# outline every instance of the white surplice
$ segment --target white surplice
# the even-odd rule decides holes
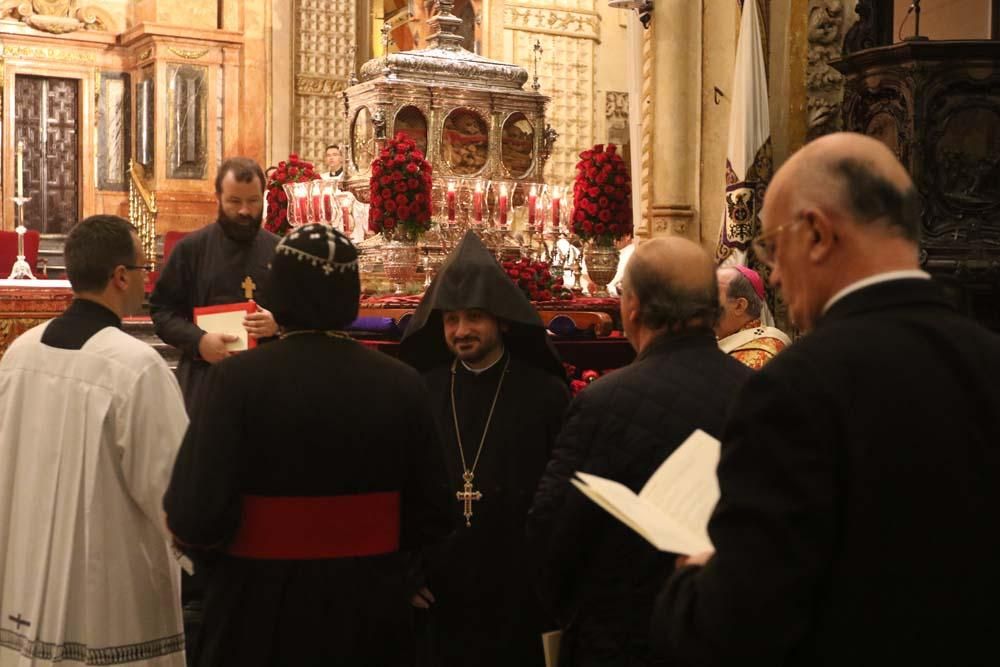
[[[40,343],[45,323],[18,338],[0,362],[0,667],[60,664],[138,665],[183,667],[185,661],[178,564],[169,547],[161,501],[188,421],[178,383],[157,351],[113,326],[104,328],[90,338],[80,350],[59,349]]]

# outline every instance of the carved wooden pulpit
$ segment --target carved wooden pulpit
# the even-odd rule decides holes
[[[924,268],[952,290],[964,309],[989,327],[1000,331],[1000,41],[934,41],[922,40],[860,50],[830,64],[846,77],[843,107],[844,129],[876,137],[890,147],[909,170],[923,200],[921,259]]]

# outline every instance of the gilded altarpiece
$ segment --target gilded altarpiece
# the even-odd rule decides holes
[[[348,137],[342,94],[354,69],[357,22],[355,0],[296,0],[294,6],[295,27],[294,56],[294,150],[302,157],[318,165],[322,163],[325,146],[332,143],[344,145]]]
[[[546,113],[549,124],[559,134],[546,167],[547,177],[551,182],[571,183],[580,150],[595,143],[597,135],[595,100],[596,92],[596,58],[600,37],[600,19],[595,0],[507,0],[503,5],[504,28],[504,60],[523,66],[533,77],[535,73],[535,43],[540,43],[541,53],[538,58],[537,73],[541,93],[552,99]]]

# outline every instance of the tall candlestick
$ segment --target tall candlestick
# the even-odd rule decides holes
[[[537,186],[532,185],[530,191],[528,199],[528,225],[532,227],[535,225],[537,200]]]
[[[558,187],[554,185],[552,195],[552,225],[553,229],[558,229],[560,220],[560,191]]]
[[[448,183],[448,188],[446,194],[446,201],[448,218],[448,222],[452,224],[455,222],[456,204],[456,189],[454,181]]]
[[[473,217],[476,223],[482,223],[482,204],[483,198],[482,181],[480,180],[476,182],[476,183],[473,195]]]
[[[19,141],[17,145],[17,158],[16,162],[17,166],[17,176],[16,180],[17,188],[17,195],[19,198],[23,198],[23,161],[24,145],[23,141]]]
[[[499,218],[499,224],[501,227],[505,227],[507,223],[508,197],[508,192],[507,185],[504,183],[500,185],[500,191],[498,200]]]

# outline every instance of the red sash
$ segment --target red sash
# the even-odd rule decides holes
[[[311,497],[242,496],[242,524],[227,552],[231,555],[248,559],[295,560],[309,560],[380,555],[399,551],[400,503],[399,491],[351,495]]]

